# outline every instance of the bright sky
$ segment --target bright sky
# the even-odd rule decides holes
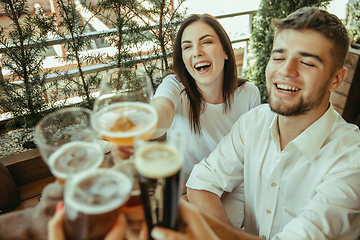
[[[200,14],[204,13],[208,13],[215,16],[220,15],[245,11],[257,9],[260,3],[260,0],[197,0],[186,0],[183,5],[189,8],[187,12],[189,14],[196,13]],[[249,32],[248,23],[248,16],[239,16],[239,17],[228,19],[223,19],[219,20],[226,30],[232,40],[237,39]],[[333,0],[330,4],[327,10],[332,13],[336,15],[341,19],[345,18],[346,5],[349,0]],[[234,48],[243,47],[245,44],[237,44],[233,46]]]
[[[219,15],[228,13],[244,11],[257,9],[261,0],[221,0],[221,4],[219,4],[219,0],[186,0],[183,4],[189,8],[188,13],[208,13],[214,15]],[[345,17],[345,7],[348,0],[333,0],[328,8],[328,11],[337,15],[341,19]]]
[[[244,11],[257,9],[259,5],[260,1],[261,0],[220,0],[222,1],[216,0],[185,0],[184,5],[188,7],[188,13],[197,13],[201,14],[204,13],[208,13],[214,15],[220,15],[230,13],[240,12]]]

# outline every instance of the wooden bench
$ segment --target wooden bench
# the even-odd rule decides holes
[[[41,195],[41,193],[45,186],[50,183],[55,181],[55,179],[50,172],[48,166],[44,163],[37,148],[29,151],[13,155],[8,157],[2,158],[0,160],[8,169],[20,191],[21,202],[19,206],[12,211],[14,211],[36,206],[39,202],[38,199]]]

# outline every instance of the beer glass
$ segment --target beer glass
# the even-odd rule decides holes
[[[96,136],[92,130],[90,121],[91,111],[87,109],[78,107],[68,107],[56,111],[47,115],[39,121],[35,128],[34,136],[36,143],[39,148],[42,157],[52,173],[62,185],[67,177],[67,168],[70,161],[76,160],[77,164],[77,171],[82,171],[97,168],[102,164],[104,157],[103,150]]]
[[[145,141],[139,138],[136,139],[134,147],[134,155],[135,167],[138,173],[141,191],[141,197],[144,209],[145,217],[149,232],[149,238],[152,239],[150,233],[154,226],[160,226],[172,229],[176,229],[176,222],[178,211],[178,206],[183,187],[181,170],[183,165],[183,152],[181,146],[181,137],[179,133],[174,131],[168,131],[164,141]]]
[[[112,168],[114,170],[129,175],[129,178],[131,178],[133,182],[133,188],[130,194],[130,197],[126,204],[127,207],[131,207],[141,205],[140,192],[140,187],[137,173],[135,169],[134,161],[133,159],[129,159],[129,160],[116,163]]]
[[[102,240],[111,229],[124,205],[128,200],[133,187],[132,171],[125,172],[117,171],[112,169],[104,168],[100,168],[90,171],[76,172],[72,174],[68,173],[69,176],[66,182],[64,196],[65,211],[64,228],[66,239],[71,240]]]
[[[94,104],[93,110],[94,114],[91,121],[96,133],[104,139],[114,144],[119,147],[133,146],[133,138],[136,136],[141,136],[145,139],[149,137],[148,132],[156,127],[158,117],[153,102],[153,89],[150,79],[146,73],[137,69],[127,68],[116,68],[105,74],[100,85],[100,93]],[[110,150],[113,154],[116,151]],[[114,156],[115,160],[119,156]]]
[[[140,194],[140,187],[137,173],[135,169],[134,161],[131,157],[130,159],[116,163],[112,168],[113,170],[128,174],[131,174],[131,178],[133,178],[134,182],[132,191],[130,192],[130,196],[127,202],[123,206],[123,210],[127,219],[129,225],[133,226],[127,230],[126,235],[126,239],[131,239],[133,240],[138,239],[141,229],[141,224],[145,218]]]

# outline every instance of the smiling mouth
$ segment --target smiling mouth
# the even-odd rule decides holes
[[[194,66],[194,67],[196,70],[201,72],[206,70],[207,69],[211,66],[211,63],[207,62],[202,62],[204,63],[199,63]]]
[[[287,85],[281,84],[275,84],[278,90],[279,90],[286,93],[290,93],[299,91],[300,89],[296,87],[292,87]]]

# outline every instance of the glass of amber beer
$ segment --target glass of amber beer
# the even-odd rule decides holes
[[[91,170],[99,167],[102,163],[104,159],[104,154],[98,138],[92,129],[90,119],[92,112],[88,109],[77,107],[68,107],[56,111],[47,115],[39,121],[35,128],[34,137],[43,159],[48,164],[50,171],[62,185],[67,177],[67,168],[70,161],[76,161],[77,171]]]
[[[181,171],[183,164],[183,152],[181,146],[181,138],[180,133],[173,131],[168,131],[166,135],[166,139],[161,141],[153,140],[149,141],[145,141],[140,138],[136,139],[134,147],[134,155],[135,167],[137,171],[141,190],[141,198],[143,205],[146,220],[149,233],[149,239],[152,239],[150,233],[154,226],[160,226],[172,229],[176,229],[178,209],[178,206],[183,188],[183,183]],[[157,131],[164,132],[160,129],[155,131],[154,135],[158,136]]]
[[[149,135],[148,132],[156,127],[158,117],[153,102],[153,88],[149,76],[143,71],[132,68],[116,68],[106,73],[102,79],[100,86],[100,93],[94,104],[93,110],[92,125],[97,134],[103,139],[112,143],[112,145],[121,148],[133,145],[133,140],[135,136],[141,136],[148,139]],[[124,160],[119,155],[113,154],[115,162],[119,159]],[[111,153],[116,152],[112,147]]]
[[[139,238],[139,235],[141,230],[142,224],[145,218],[140,193],[140,187],[137,173],[135,167],[133,158],[132,157],[129,159],[124,161],[120,161],[115,164],[112,168],[113,170],[130,175],[130,176],[134,181],[133,188],[131,192],[130,191],[130,196],[127,202],[123,206],[123,211],[127,219],[129,225],[131,226],[126,233],[126,239],[130,239],[134,240]]]
[[[66,182],[64,196],[65,212],[64,227],[66,239],[71,240],[103,240],[114,224],[119,214],[123,209],[124,204],[128,201],[131,192],[133,188],[133,180],[131,170],[127,172],[123,171],[119,171],[109,168],[100,168],[89,171],[68,173],[68,178]]]

